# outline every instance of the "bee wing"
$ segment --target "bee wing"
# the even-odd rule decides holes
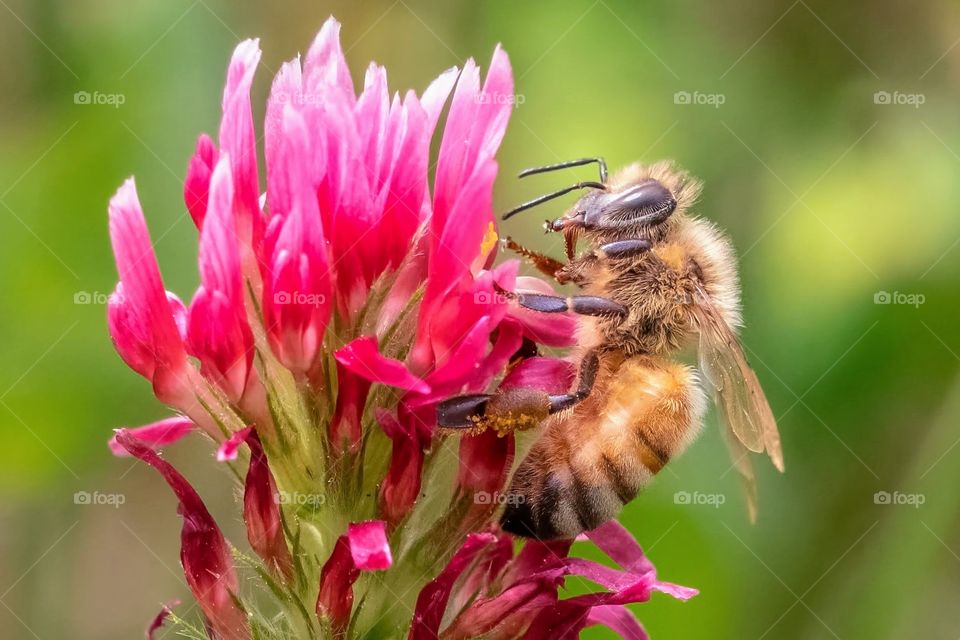
[[[749,520],[752,524],[756,522],[758,507],[757,487],[750,452],[728,428],[723,435],[733,464],[731,468],[736,469],[743,487]]]
[[[700,288],[697,292],[692,307],[700,333],[699,353],[700,367],[705,377],[715,391],[716,401],[733,446],[758,453],[766,451],[775,467],[782,472],[784,467],[779,435],[775,419],[755,373],[750,367],[737,337],[704,290]],[[740,455],[742,459],[749,461],[748,455]],[[742,478],[745,472],[738,465]]]

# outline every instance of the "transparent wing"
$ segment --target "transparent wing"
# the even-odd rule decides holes
[[[700,289],[692,306],[700,334],[699,354],[700,366],[703,374],[714,390],[718,408],[731,440],[731,453],[738,446],[757,453],[765,451],[777,469],[783,472],[784,466],[779,434],[774,417],[755,373],[750,367],[737,337],[714,305],[705,291]],[[740,473],[744,477],[744,469],[738,466]],[[750,462],[746,455],[739,456]]]

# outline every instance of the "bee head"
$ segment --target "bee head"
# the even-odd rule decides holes
[[[672,192],[656,179],[648,178],[618,191],[612,191],[607,188],[589,193],[582,197],[567,215],[551,223],[551,230],[560,231],[574,226],[586,231],[609,232],[656,227],[669,219],[677,207],[677,201]]]
[[[653,239],[665,236],[671,226],[670,221],[683,214],[699,192],[699,183],[669,162],[661,162],[651,165],[631,164],[608,179],[605,163],[599,158],[586,158],[532,169],[522,172],[520,177],[596,162],[600,169],[600,182],[584,181],[535,199],[517,207],[506,214],[505,218],[576,190],[588,190],[565,215],[546,224],[547,231],[561,231],[573,237],[582,234],[603,238],[630,235]]]

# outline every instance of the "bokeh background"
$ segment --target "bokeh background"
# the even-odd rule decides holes
[[[701,595],[685,605],[659,595],[636,608],[654,638],[956,638],[960,633],[956,605],[960,590],[960,377],[960,214],[960,6],[947,0],[920,3],[807,0],[769,2],[467,1],[441,3],[413,0],[358,2],[199,0],[0,0],[0,466],[0,636],[105,640],[138,637],[161,601],[188,596],[177,561],[178,522],[172,497],[152,471],[111,457],[103,444],[114,426],[140,424],[165,415],[144,382],[120,363],[106,334],[104,300],[116,281],[106,233],[106,200],[126,176],[135,173],[167,283],[186,298],[196,286],[196,237],[180,196],[183,172],[198,132],[216,130],[225,65],[238,40],[259,35],[265,55],[255,85],[255,112],[261,116],[272,70],[305,48],[331,12],[344,23],[343,38],[357,81],[370,58],[388,65],[394,89],[423,88],[439,71],[473,56],[485,64],[496,42],[503,42],[513,62],[519,99],[502,152],[496,202],[502,209],[593,171],[514,180],[520,168],[597,153],[612,165],[671,157],[706,181],[699,212],[727,228],[741,256],[746,322],[743,338],[780,422],[788,465],[783,477],[760,459],[761,509],[758,524],[750,526],[712,415],[703,438],[624,513],[665,579],[701,588]],[[230,482],[208,463],[210,451],[180,445],[170,452],[230,531],[236,531]],[[540,213],[510,222],[511,235],[559,255],[559,244],[539,231]],[[77,504],[76,492],[122,496],[123,504]],[[83,104],[76,92],[100,93],[109,104]]]

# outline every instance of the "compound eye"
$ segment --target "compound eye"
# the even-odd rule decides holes
[[[676,206],[676,201],[671,192],[658,181],[650,179],[626,190],[610,203],[610,209],[625,213],[630,212],[630,217],[648,218],[653,222],[665,220],[673,212]]]

